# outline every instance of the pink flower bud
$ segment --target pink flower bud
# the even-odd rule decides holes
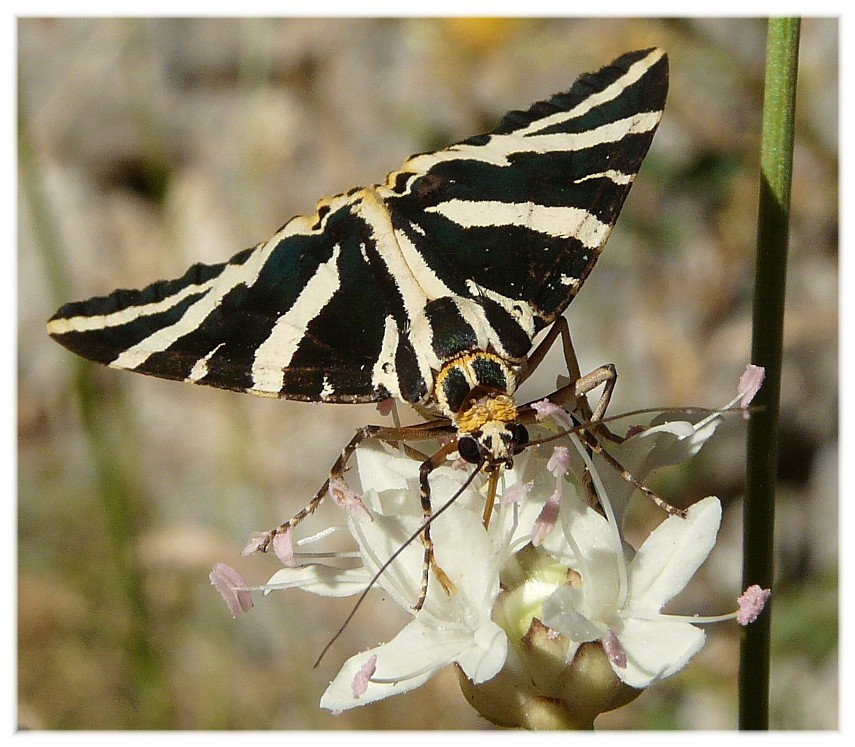
[[[569,469],[570,465],[570,452],[569,447],[563,446],[555,446],[553,452],[547,463],[547,469],[557,478],[563,477]]]
[[[536,413],[536,420],[541,421],[551,418],[560,426],[564,428],[574,428],[574,423],[571,416],[562,408],[546,399],[537,402],[532,403],[531,407]]]
[[[546,502],[536,520],[533,528],[531,542],[533,546],[538,546],[542,543],[555,527],[559,514],[561,495],[560,491],[556,491]]]
[[[241,557],[246,557],[260,551],[261,547],[267,539],[269,533],[265,531],[266,532],[253,532],[246,544],[241,552]]]
[[[608,633],[601,640],[603,648],[611,663],[616,667],[620,669],[626,669],[627,665],[627,657],[626,652],[616,634],[613,630],[609,629]]]
[[[527,483],[517,482],[505,490],[502,496],[501,505],[508,505],[514,503],[520,503],[526,498],[532,489],[534,482],[532,481]]]

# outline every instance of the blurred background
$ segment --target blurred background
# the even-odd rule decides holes
[[[650,406],[722,406],[732,397],[749,355],[765,24],[764,20],[408,19],[140,20],[22,19],[18,21],[19,190],[18,309],[18,716],[21,727],[46,729],[473,729],[485,726],[463,700],[450,669],[412,693],[334,717],[317,707],[322,692],[347,656],[393,636],[407,618],[390,602],[372,598],[318,669],[311,665],[351,605],[298,592],[258,597],[251,613],[233,621],[206,577],[214,561],[228,561],[253,582],[264,582],[278,565],[274,557],[238,557],[250,532],[277,525],[307,503],[356,427],[379,418],[372,406],[329,406],[273,401],[118,372],[79,361],[47,338],[44,322],[62,303],[179,275],[194,261],[217,262],[268,237],[293,214],[312,212],[317,198],[381,180],[410,156],[491,129],[506,111],[548,96],[628,50],[660,45],[671,55],[671,92],[661,127],[600,264],[567,312],[583,371],[612,361],[620,376],[610,412]],[[838,20],[809,19],[802,26],[777,517],[778,575],[773,624],[772,725],[780,730],[838,728],[837,487]],[[730,419],[696,460],[653,486],[680,506],[712,493],[721,497],[726,513],[719,543],[700,573],[670,609],[711,614],[732,610],[739,589],[745,423]],[[597,722],[604,729],[732,729],[736,723],[737,625],[707,627],[708,644],[684,670]],[[537,397],[551,391],[561,361],[549,358],[528,391]],[[317,530],[334,518],[331,512],[313,520]]]

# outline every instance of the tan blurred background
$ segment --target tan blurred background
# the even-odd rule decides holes
[[[392,636],[406,620],[393,604],[377,600],[365,608],[317,671],[310,665],[351,606],[297,592],[259,599],[251,613],[234,622],[206,578],[213,561],[226,560],[260,583],[278,566],[273,558],[238,558],[249,532],[278,524],[304,505],[357,425],[378,419],[374,409],[277,402],[112,371],[77,361],[45,336],[44,322],[61,303],[178,275],[195,261],[216,262],[266,238],[292,215],[311,211],[317,198],[381,179],[410,155],[488,130],[507,111],[568,88],[579,73],[596,69],[627,50],[660,45],[671,55],[671,91],[663,122],[605,254],[568,313],[583,370],[612,361],[621,375],[612,411],[648,406],[721,405],[730,399],[749,355],[758,147],[765,32],[763,20],[401,19],[156,20],[21,19],[18,23],[19,106],[18,405],[19,452],[18,695],[20,726],[47,729],[470,729],[484,726],[462,699],[450,670],[413,693],[338,716],[319,711],[317,700],[346,657]],[[837,728],[837,429],[838,21],[815,19],[803,22],[784,375],[771,714],[776,729]],[[712,613],[731,610],[740,582],[740,523],[745,425],[735,417],[695,463],[656,485],[675,504],[716,493],[727,508],[719,545],[674,611]],[[708,644],[687,668],[597,724],[606,729],[733,729],[738,630],[727,624],[708,629]],[[548,393],[560,362],[549,358],[531,393]]]

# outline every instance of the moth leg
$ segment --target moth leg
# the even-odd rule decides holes
[[[576,424],[594,423],[602,418],[608,406],[617,378],[616,368],[611,364],[606,364],[585,375],[574,378],[572,389],[572,399],[574,403],[572,418]],[[588,503],[591,507],[598,508],[599,501],[590,472],[586,465],[582,475],[582,484]],[[597,439],[598,432],[593,429],[589,431],[581,431],[579,435],[586,447],[589,457],[594,453],[605,454],[604,450]],[[592,412],[586,394],[603,384],[603,391],[593,411]],[[601,426],[602,430],[616,440],[619,438],[610,432],[605,426]],[[553,395],[550,400],[560,405],[562,397]]]
[[[432,456],[424,461],[420,466],[419,474],[420,486],[420,497],[423,515],[423,529],[420,537],[424,547],[424,558],[419,597],[412,609],[417,612],[422,608],[426,599],[430,572],[431,568],[446,594],[450,595],[456,592],[456,587],[438,564],[435,558],[431,536],[431,526],[430,522],[433,514],[431,504],[429,478],[431,473],[443,463],[448,455],[457,448],[456,441],[444,445]]]
[[[577,432],[589,453],[597,453],[628,482],[670,515],[686,516],[685,510],[676,508],[661,498],[639,481],[614,458],[601,444],[597,437],[601,432],[605,432],[613,441],[620,443],[625,440],[608,430],[603,423],[597,426],[597,421],[603,417],[610,401],[617,375],[613,365],[607,364],[557,390],[546,398],[553,403],[563,405],[568,402],[578,403],[578,399],[600,385],[604,384],[604,391],[592,413],[591,419],[581,420],[579,408],[574,408],[571,414],[573,421],[582,428]],[[583,476],[583,482],[589,501],[593,499],[592,506],[596,506],[597,502],[587,467]],[[534,414],[530,403],[520,408],[521,421],[530,422],[534,420]]]
[[[452,432],[446,420],[436,420],[418,425],[399,427],[368,425],[359,428],[351,440],[344,448],[330,470],[329,476],[309,503],[287,521],[268,531],[258,542],[257,551],[267,552],[274,538],[278,535],[293,529],[318,508],[328,494],[331,481],[342,478],[347,469],[350,458],[361,443],[368,439],[376,438],[394,444],[409,440],[421,440],[435,437],[444,431]]]
[[[562,405],[570,404],[574,420],[577,424],[592,423],[602,418],[608,406],[617,378],[616,368],[611,364],[601,366],[583,377],[581,372],[566,318],[560,315],[548,330],[546,335],[529,357],[521,377],[521,382],[528,378],[541,362],[560,336],[567,371],[571,382],[548,397],[552,403]],[[586,467],[582,476],[582,482],[589,505],[597,507],[598,501],[590,473]],[[586,395],[601,385],[605,386],[593,412]],[[622,441],[603,424],[596,430],[604,437],[617,442]],[[592,449],[588,445],[588,454],[592,454]],[[588,440],[595,440],[592,435]]]
[[[598,454],[614,469],[619,473],[621,477],[646,496],[656,505],[670,515],[675,515],[685,518],[687,514],[686,510],[677,508],[664,500],[644,485],[627,470],[590,435],[584,431],[580,432],[587,447]]]
[[[601,444],[597,437],[604,437],[616,443],[624,442],[624,438],[614,433],[604,424],[596,425],[605,415],[617,381],[617,373],[613,364],[606,364],[583,376],[580,370],[566,319],[562,316],[557,318],[543,340],[529,358],[522,380],[528,377],[533,369],[544,357],[559,335],[561,335],[565,359],[571,382],[548,396],[549,401],[561,405],[572,403],[572,417],[579,426],[589,423],[597,426],[578,432],[589,453],[597,453],[627,481],[653,501],[659,507],[671,515],[685,516],[685,511],[669,504],[640,482],[613,457]],[[583,485],[591,505],[598,504],[589,472],[586,468],[583,477]],[[604,389],[595,407],[592,411],[586,395],[601,385]]]
[[[584,376],[580,376],[573,381],[571,386],[565,387],[559,390],[550,399],[560,405],[564,391],[568,389],[575,401],[574,411],[582,416],[581,422],[596,423],[604,417],[617,382],[617,372],[614,364],[604,364]],[[591,430],[617,443],[623,442],[624,438],[610,431],[604,423]],[[603,389],[595,408],[591,410],[586,395],[601,385]]]
[[[606,364],[579,378],[566,387],[559,390],[549,399],[561,405],[563,399],[573,398],[577,403],[581,401],[587,404],[586,394],[603,384],[603,391],[597,404],[587,421],[588,423],[595,424],[604,417],[617,381],[617,373],[613,364]],[[600,443],[597,436],[604,436],[617,443],[624,442],[624,438],[617,435],[602,424],[595,428],[580,431],[580,435],[590,453],[597,453],[627,481],[647,496],[658,506],[670,514],[685,515],[685,511],[676,508],[662,499],[645,486],[626,470]],[[595,495],[588,470],[586,468],[583,480],[589,500]],[[578,425],[583,425],[586,421],[580,421],[575,409],[573,416]]]
[[[528,358],[520,378],[520,384],[528,378],[543,360],[560,335],[568,375],[571,380],[569,384],[557,390],[547,398],[556,404],[563,405],[573,401],[573,411],[579,414],[581,422],[593,422],[603,417],[610,401],[617,379],[616,368],[611,364],[606,364],[583,376],[581,372],[566,317],[559,316],[552,324],[544,338]],[[592,412],[586,395],[604,383],[604,390],[596,406]],[[623,439],[609,430],[603,423],[596,431],[610,440],[620,443]]]

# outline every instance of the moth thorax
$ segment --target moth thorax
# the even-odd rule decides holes
[[[486,397],[495,399],[500,395],[512,395],[516,389],[517,375],[515,368],[497,355],[485,352],[466,353],[446,363],[437,375],[434,391],[434,399],[438,408],[444,415],[457,423],[462,414],[470,408],[473,402]],[[515,407],[512,418],[516,417]],[[514,406],[509,396],[508,401]]]

